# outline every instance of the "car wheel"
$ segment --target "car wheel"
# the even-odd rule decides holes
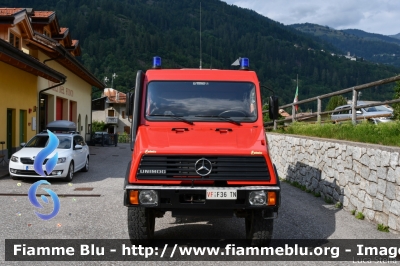
[[[74,173],[74,165],[72,161],[69,166],[69,168],[67,176],[65,177],[65,181],[69,181],[68,182],[72,181]]]
[[[82,172],[88,172],[89,170],[89,157],[87,157],[86,160],[85,165],[82,169]]]

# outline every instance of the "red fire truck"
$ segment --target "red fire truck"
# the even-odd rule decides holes
[[[154,57],[153,68],[145,72],[141,71],[137,72],[134,92],[127,95],[127,114],[132,117],[131,136],[132,159],[127,168],[124,187],[125,191],[124,203],[128,208],[128,222],[129,236],[133,244],[153,239],[156,218],[162,218],[166,211],[171,211],[173,217],[200,216],[204,217],[233,216],[244,218],[247,238],[252,245],[268,245],[273,231],[273,219],[277,217],[280,200],[280,184],[275,167],[269,155],[263,123],[260,83],[255,72],[249,70],[249,61],[246,57],[240,60],[240,70],[191,69],[161,69],[161,57]],[[277,116],[278,100],[272,95],[269,105],[269,114],[274,120]]]

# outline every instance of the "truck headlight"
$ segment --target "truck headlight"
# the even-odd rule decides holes
[[[139,198],[140,204],[145,205],[151,205],[156,206],[158,203],[158,195],[156,191],[152,190],[141,190],[139,194]]]
[[[15,156],[12,156],[10,160],[14,162],[18,162],[19,160],[19,158]]]
[[[249,195],[249,203],[252,205],[265,205],[266,203],[266,198],[267,200],[266,193],[263,191],[252,191]]]
[[[60,157],[62,158],[58,158],[57,164],[64,163],[66,162],[66,157]]]

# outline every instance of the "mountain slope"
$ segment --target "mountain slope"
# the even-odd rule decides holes
[[[379,63],[397,66],[400,67],[400,44],[399,40],[387,36],[376,34],[367,33],[360,30],[338,30],[315,24],[306,23],[304,24],[294,24],[290,26],[300,31],[317,37],[331,44],[341,51],[343,55],[348,52],[352,55],[363,58],[369,61]]]
[[[361,30],[355,29],[347,29],[343,30],[340,30],[343,32],[360,37],[366,40],[377,41],[381,41],[390,43],[394,43],[400,45],[400,39],[394,38],[392,37],[379,34],[371,33],[366,32]]]
[[[16,5],[14,1],[6,0],[4,6],[15,7],[32,7],[36,10],[56,10],[60,26],[70,28],[72,37],[80,40],[83,64],[100,79],[106,77],[111,78],[111,73],[117,73],[118,77],[114,81],[114,88],[121,91],[126,91],[134,86],[136,71],[140,69],[145,70],[151,66],[153,56],[161,56],[165,68],[175,67],[198,68],[200,61],[200,2],[196,0],[177,1],[173,0],[118,0],[114,1],[102,0],[60,0],[56,2],[49,0],[22,0]],[[302,99],[392,76],[399,72],[396,68],[364,62],[353,62],[330,54],[338,50],[329,44],[262,16],[253,11],[229,5],[219,0],[202,0],[202,67],[228,69],[238,57],[249,57],[251,68],[256,71],[262,84],[269,84],[281,98],[281,104],[293,101],[296,86],[295,79],[299,75],[299,98]],[[380,87],[368,92],[363,93],[363,98],[383,99],[391,96],[394,92],[386,87]],[[269,91],[265,91],[265,96],[269,95]]]
[[[399,33],[395,35],[389,35],[389,37],[393,38],[400,39],[400,33]]]

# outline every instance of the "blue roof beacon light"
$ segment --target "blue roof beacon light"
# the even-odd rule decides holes
[[[240,63],[240,69],[243,70],[248,70],[249,68],[249,59],[247,58],[241,58]]]
[[[154,57],[153,58],[153,69],[160,69],[161,67],[161,57],[157,56],[156,56]]]

